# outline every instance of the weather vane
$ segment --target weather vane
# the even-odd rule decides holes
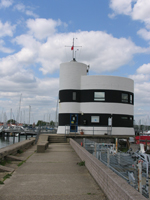
[[[71,47],[72,55],[73,60],[75,61],[75,56],[74,47],[83,47],[81,46],[74,46],[74,39],[78,39],[77,38],[73,38],[73,42],[72,46],[64,46],[67,47]],[[77,50],[78,50],[78,49],[77,48]]]

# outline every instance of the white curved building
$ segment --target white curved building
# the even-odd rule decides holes
[[[84,134],[93,134],[93,130],[94,134],[102,135],[106,134],[119,135],[134,135],[133,121],[134,117],[134,83],[132,79],[127,78],[111,76],[87,76],[88,66],[82,63],[76,62],[75,59],[70,62],[60,64],[60,75],[59,98],[59,125],[57,133],[64,134],[66,128],[70,132],[80,132],[81,128],[84,132]]]

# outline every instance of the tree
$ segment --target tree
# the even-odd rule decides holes
[[[12,119],[11,119],[7,121],[7,124],[13,123],[11,124],[16,124],[16,121]]]
[[[45,126],[46,124],[47,123],[41,120],[38,120],[37,124],[35,125],[38,126]]]
[[[50,121],[50,126],[54,127],[55,125],[54,121]]]

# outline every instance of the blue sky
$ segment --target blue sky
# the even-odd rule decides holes
[[[72,41],[73,37],[78,38],[74,44],[82,46],[76,54],[76,60],[90,65],[90,75],[110,75],[128,77],[133,79],[135,84],[135,105],[134,112],[137,125],[140,119],[145,124],[150,124],[150,120],[149,116],[150,110],[150,16],[149,12],[150,8],[150,0],[93,0],[78,0],[74,1],[66,0],[10,0],[0,0],[0,71],[0,120],[4,121],[10,118],[12,109],[14,118],[22,122],[29,123],[29,104],[31,107],[31,122],[37,122],[37,119],[49,121],[49,119],[55,120],[55,115],[59,86],[59,67],[60,63],[72,60],[72,54],[70,48],[65,48],[65,45],[72,45]],[[20,104],[20,114],[18,114],[19,108]],[[21,97],[21,105],[20,102],[20,95]]]

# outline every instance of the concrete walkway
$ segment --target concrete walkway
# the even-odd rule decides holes
[[[69,144],[63,143],[58,144],[54,143],[55,144],[50,144],[48,148],[45,153],[35,153],[36,145],[20,156],[29,157],[24,164],[17,168],[13,174],[9,179],[5,180],[4,185],[0,185],[0,200],[50,200],[99,200],[105,200],[107,199],[105,195],[91,176],[85,166],[80,166],[76,163],[82,162],[78,156]]]

